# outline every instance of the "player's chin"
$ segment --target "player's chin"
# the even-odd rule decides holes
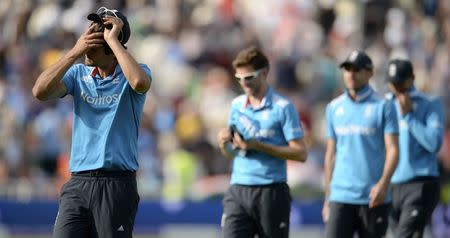
[[[348,81],[344,83],[346,84],[345,85],[347,89],[352,90],[356,90],[357,88],[354,82]]]
[[[92,59],[91,59],[87,56],[85,56],[84,64],[87,66],[94,66],[94,63]]]
[[[246,94],[248,94],[253,95],[255,90],[252,88],[248,87],[244,87],[243,89]]]

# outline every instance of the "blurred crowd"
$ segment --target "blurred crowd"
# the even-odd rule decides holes
[[[231,99],[241,93],[233,77],[231,62],[238,51],[250,45],[260,46],[269,57],[271,66],[269,79],[274,87],[290,98],[298,108],[306,134],[309,151],[308,161],[304,164],[289,162],[287,169],[294,199],[321,199],[323,191],[324,123],[324,106],[344,89],[338,64],[353,49],[365,49],[374,61],[375,75],[371,80],[372,87],[384,94],[387,90],[384,78],[388,59],[395,57],[409,57],[414,64],[417,88],[442,98],[446,112],[446,136],[439,158],[444,182],[442,200],[450,202],[450,76],[450,0],[249,0],[111,0],[107,1],[63,0],[1,0],[0,13],[0,197],[20,200],[56,198],[60,188],[70,175],[68,165],[71,138],[72,102],[70,96],[57,101],[41,102],[33,98],[31,89],[38,74],[69,50],[89,24],[86,15],[101,6],[119,10],[127,16],[133,33],[127,45],[128,49],[138,60],[151,68],[154,80],[145,105],[139,141],[139,188],[142,199],[161,198],[173,201],[184,199],[203,199],[221,195],[228,186],[231,161],[220,156],[216,141],[218,129],[226,126]]]

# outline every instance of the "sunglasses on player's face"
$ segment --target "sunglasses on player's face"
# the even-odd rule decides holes
[[[235,74],[235,77],[237,81],[250,81],[260,76],[264,69],[264,68],[247,74],[241,75]]]
[[[112,16],[117,18],[118,17],[116,13],[118,11],[114,9],[109,9],[105,7],[100,7],[97,11],[96,13],[99,15]]]
[[[118,11],[114,9],[109,9],[105,7],[101,7],[97,10],[96,14],[103,17],[108,16],[115,17],[120,19],[116,13]],[[120,35],[119,33],[120,37],[119,41],[122,42],[123,38],[122,30],[120,30],[121,34]],[[104,27],[108,29],[112,29],[112,25],[105,25]],[[103,22],[103,19],[102,20]]]

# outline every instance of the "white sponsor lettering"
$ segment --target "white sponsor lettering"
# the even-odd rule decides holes
[[[262,137],[266,138],[273,137],[275,135],[275,131],[274,130],[266,129],[262,129],[260,130],[256,133],[256,137]]]
[[[373,135],[375,132],[375,128],[359,126],[360,125],[352,125],[348,126],[342,127],[337,127],[336,129],[336,133],[339,135],[351,135],[355,134],[366,135]]]
[[[81,96],[82,100],[90,104],[95,105],[102,105],[106,104],[117,103],[119,99],[119,94],[107,95],[108,96],[93,97],[84,92],[81,92]]]

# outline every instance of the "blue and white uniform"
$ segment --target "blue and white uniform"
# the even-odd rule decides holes
[[[251,106],[246,95],[241,95],[233,100],[228,125],[236,125],[238,132],[243,136],[243,140],[256,139],[261,142],[268,144],[280,146],[287,146],[290,140],[303,138],[304,134],[302,129],[297,111],[292,103],[284,97],[276,93],[269,87],[266,94],[263,99],[260,107],[256,108]],[[262,185],[286,182],[286,161],[282,159],[274,157],[268,154],[256,151],[247,151],[244,153],[238,153],[233,162],[233,167],[231,179],[231,184],[248,185]]]
[[[119,64],[113,74],[103,79],[99,76],[97,67],[89,67],[82,64],[77,64],[70,67],[62,79],[67,89],[67,93],[73,96],[74,111],[72,143],[70,165],[70,171],[75,172],[100,169],[134,171],[138,170],[137,153],[137,141],[143,107],[146,97],[145,93],[140,94],[133,90],[126,79]],[[146,65],[140,64],[141,67],[151,79],[151,71]]]
[[[398,134],[398,124],[394,104],[392,100],[387,100],[382,96],[377,93],[368,85],[358,91],[356,100],[354,102],[348,93],[346,92],[328,104],[326,110],[327,132],[327,137],[336,142],[336,155],[334,167],[330,185],[330,194],[329,201],[336,202],[361,205],[368,204],[370,191],[382,176],[385,162],[385,149],[384,134]],[[386,202],[390,199],[387,195]]]
[[[402,116],[400,106],[396,100],[396,106],[400,129],[399,140],[400,155],[398,165],[391,180],[393,184],[407,182],[417,177],[438,177],[438,171],[437,154],[443,142],[444,124],[444,118],[443,107],[440,101],[437,97],[432,97],[420,92],[414,86],[408,91],[413,104],[413,110]],[[387,96],[390,100],[395,98],[393,94],[388,94]]]

